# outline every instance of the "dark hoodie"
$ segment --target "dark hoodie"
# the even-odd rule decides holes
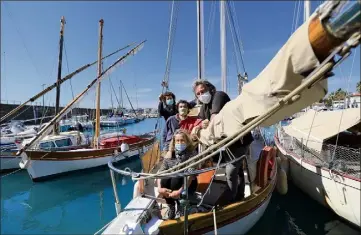
[[[159,116],[163,116],[166,122],[169,117],[174,115],[177,114],[176,104],[174,103],[173,105],[169,106],[167,105],[163,102],[159,102],[158,109]]]

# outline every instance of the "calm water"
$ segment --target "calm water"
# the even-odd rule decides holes
[[[104,168],[80,173],[72,173],[66,176],[46,182],[32,183],[26,171],[21,171],[1,179],[1,234],[93,234],[99,229],[115,217],[114,199],[109,172],[108,168]],[[280,235],[285,234],[329,234],[349,234],[357,231],[339,220],[338,217],[309,198],[296,188],[290,185],[288,194],[284,196],[279,195],[275,192],[263,217],[249,233],[253,235],[260,234]],[[118,187],[120,199],[123,207],[130,201],[133,193],[133,183],[129,178],[125,179],[118,175]],[[139,123],[127,126],[127,133],[138,134],[154,130],[156,119],[148,119]],[[126,161],[123,167],[129,167],[137,171],[141,169],[140,160]]]

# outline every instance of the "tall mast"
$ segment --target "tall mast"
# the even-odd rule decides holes
[[[123,112],[124,107],[123,102],[123,94],[121,85],[121,81],[120,79],[120,84],[119,88],[121,101],[121,109]]]
[[[304,0],[304,22],[310,17],[311,5],[311,4],[310,0]]]
[[[205,78],[204,73],[205,67],[204,48],[204,25],[203,20],[204,22],[203,11],[203,1],[201,0],[197,0],[197,33],[198,57],[198,79],[203,79]]]
[[[60,84],[61,80],[62,64],[62,58],[64,34],[64,31],[65,19],[63,15],[61,19],[60,34],[59,48],[58,67],[57,79],[56,94],[55,115],[56,116],[59,112],[60,94]],[[56,123],[53,128],[53,132],[56,136],[59,132],[58,128],[58,124]]]
[[[222,90],[225,92],[227,92],[227,79],[226,54],[226,0],[222,1],[220,1],[220,43],[221,63],[221,72]]]
[[[96,93],[96,118],[94,138],[94,147],[98,147],[98,139],[100,132],[100,86],[101,88],[100,78],[102,71],[102,47],[103,33],[102,35],[103,29],[103,24],[104,22],[102,18],[99,22],[99,34],[98,53],[98,70],[97,68],[98,81]]]

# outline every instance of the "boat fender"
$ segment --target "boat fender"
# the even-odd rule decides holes
[[[138,181],[134,184],[133,191],[133,199],[139,196],[140,195],[139,188],[139,181]]]
[[[277,177],[277,182],[276,187],[279,194],[283,195],[287,194],[288,190],[287,175],[283,168],[280,168]]]
[[[284,171],[285,171],[288,176],[289,172],[289,164],[290,164],[288,159],[282,154],[278,154],[279,157],[281,161],[280,160],[280,165]],[[280,153],[280,151],[277,152]]]
[[[121,152],[125,152],[129,150],[129,145],[123,142],[120,147],[121,148]]]
[[[283,159],[282,159],[279,157],[277,157],[277,164],[278,172],[277,179],[276,188],[279,194],[284,195],[288,192],[287,174],[282,163],[283,163]]]

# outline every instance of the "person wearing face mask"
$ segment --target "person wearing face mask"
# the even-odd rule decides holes
[[[176,105],[178,112],[176,115],[170,117],[166,122],[163,132],[162,140],[163,146],[163,150],[167,151],[169,146],[169,144],[176,130],[180,129],[185,130],[190,134],[194,127],[201,125],[202,120],[196,117],[189,117],[188,114],[190,110],[191,105],[186,101],[184,100],[180,100]]]
[[[168,154],[166,156],[163,160],[162,164],[159,171],[163,171],[171,168],[183,162],[196,155],[197,153],[194,149],[192,142],[188,133],[184,130],[177,130],[172,138]],[[179,199],[184,187],[184,181],[183,177],[178,177],[176,178],[165,178],[157,180],[158,191],[160,195],[164,197],[169,207],[168,215],[166,219],[174,219],[176,214],[175,207],[176,202],[178,204],[177,208],[180,209],[180,207],[178,199]],[[188,195],[192,194],[196,191],[197,187],[197,178],[191,175],[188,179]],[[195,170],[195,168],[190,168],[186,171],[191,171]]]
[[[168,118],[176,114],[177,112],[175,100],[176,97],[175,96],[172,92],[165,92],[159,96],[159,100],[158,111],[159,116],[162,116],[167,122]]]
[[[202,104],[199,115],[200,119],[206,120],[202,122],[202,128],[205,129],[207,128],[209,123],[222,109],[230,100],[230,98],[225,92],[221,91],[217,91],[214,85],[209,82],[205,80],[200,79],[195,81],[193,85],[193,90],[197,98]],[[243,161],[241,160],[234,163],[226,165],[226,175],[227,183],[231,193],[231,200],[235,201],[240,200],[244,197],[244,193],[245,185],[243,169]],[[251,132],[247,133],[242,140],[233,144],[229,148],[230,152],[236,157],[240,157],[244,155],[249,153],[249,145],[252,143],[253,139]],[[232,158],[226,151],[222,151],[222,162],[229,162]],[[201,127],[195,127],[192,133],[193,139],[199,138]],[[218,162],[218,157],[213,158],[213,162]],[[218,139],[217,142],[222,139]]]

